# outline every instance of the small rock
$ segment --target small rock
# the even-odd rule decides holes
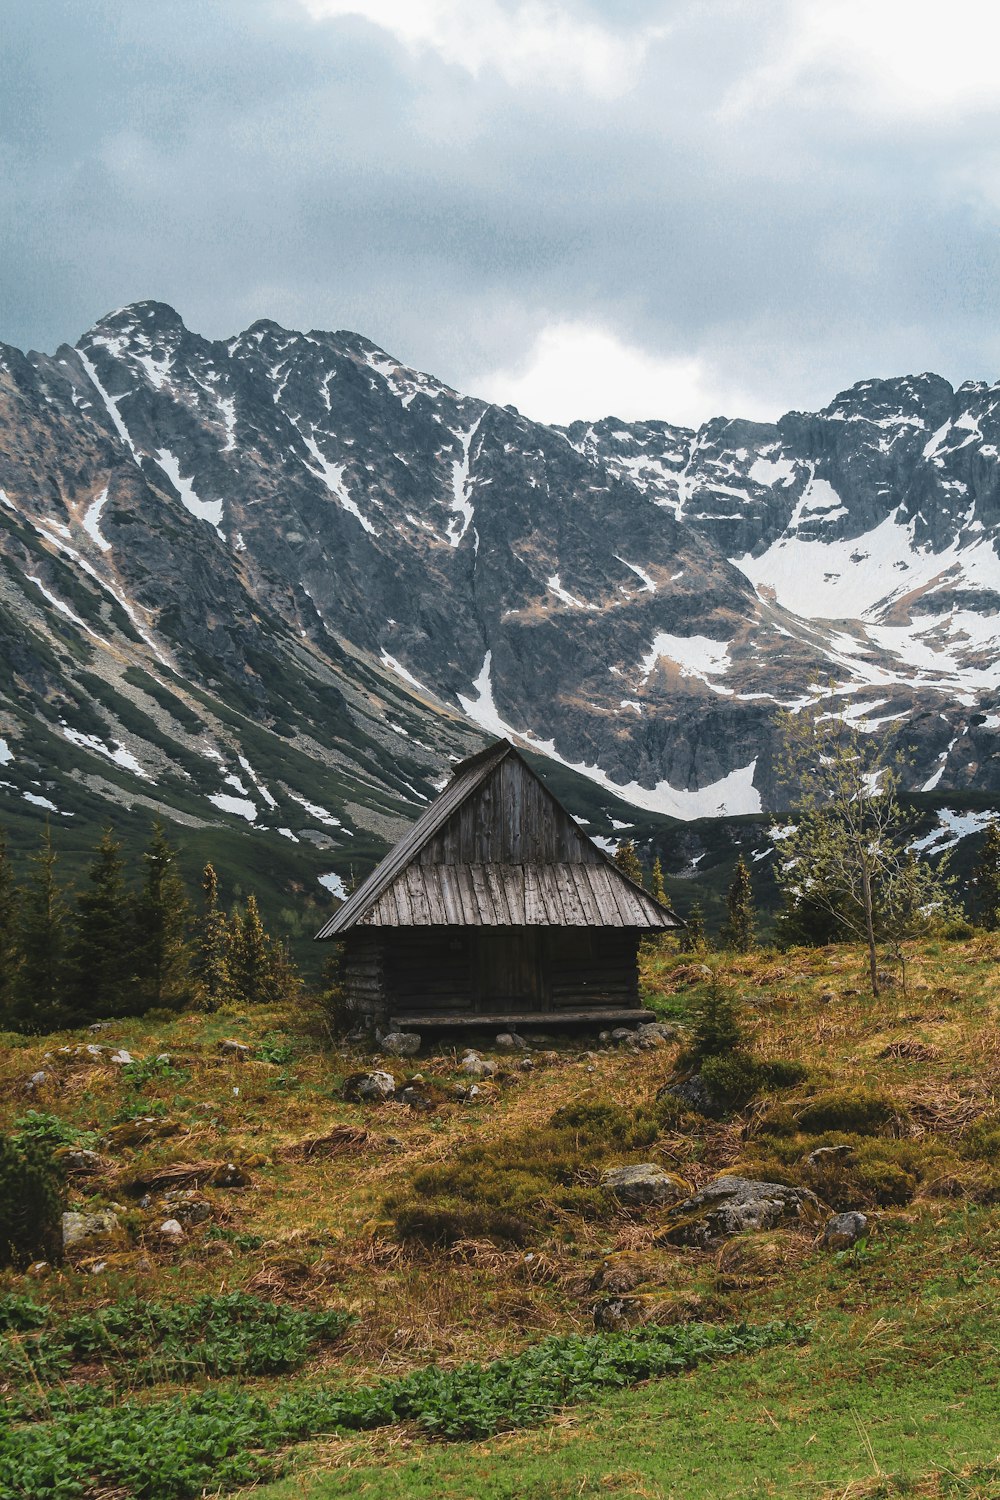
[[[26,1091],[31,1092],[38,1088],[42,1087],[48,1080],[49,1075],[43,1070],[38,1070],[30,1076],[25,1085]]]
[[[850,1157],[853,1153],[854,1148],[847,1144],[843,1144],[817,1148],[808,1154],[806,1161],[808,1165],[815,1167],[822,1167]]]
[[[172,1060],[170,1054],[166,1053],[161,1053],[156,1056],[155,1060],[157,1063],[170,1064]]]
[[[160,1226],[158,1232],[159,1236],[171,1243],[181,1243],[185,1238],[184,1229],[179,1221],[175,1218],[168,1218]]]
[[[689,1186],[654,1164],[643,1163],[610,1168],[604,1171],[601,1177],[601,1187],[624,1203],[633,1206],[657,1205],[676,1202],[689,1193]]]
[[[819,995],[820,1003],[826,1004],[834,1002],[837,997],[835,992],[830,990],[825,990]]]
[[[390,1055],[404,1057],[414,1056],[419,1050],[421,1045],[421,1038],[418,1033],[410,1032],[396,1031],[383,1036],[380,1042],[380,1050],[384,1053]]]
[[[469,1051],[463,1059],[460,1065],[462,1071],[473,1077],[492,1077],[497,1073],[496,1065],[490,1060],[481,1058],[477,1053]]]
[[[188,1227],[192,1227],[205,1222],[211,1217],[212,1211],[210,1202],[196,1190],[188,1189],[167,1193],[162,1200],[163,1209],[175,1220]]]
[[[109,1164],[97,1152],[77,1147],[65,1147],[53,1154],[65,1171],[88,1175],[97,1174],[105,1170]]]
[[[827,1222],[823,1229],[822,1243],[825,1248],[836,1251],[848,1249],[868,1234],[869,1220],[865,1214],[854,1210],[833,1215]]]
[[[610,1034],[611,1040],[620,1043],[624,1042],[627,1043],[636,1041],[636,1032],[630,1028],[624,1026],[613,1029]]]
[[[62,1214],[62,1236],[64,1249],[69,1249],[115,1234],[119,1227],[119,1221],[115,1213],[108,1211],[98,1211],[86,1213],[69,1212]]]
[[[368,1073],[359,1073],[351,1075],[344,1083],[343,1091],[345,1099],[376,1102],[382,1102],[393,1097],[396,1091],[396,1082],[392,1074],[379,1070]]]
[[[83,1055],[94,1061],[103,1061],[104,1054],[108,1051],[107,1045],[91,1043],[85,1044],[82,1050]]]
[[[123,1066],[132,1064],[137,1060],[125,1049],[119,1049],[111,1054],[108,1060],[110,1063]]]
[[[101,1020],[90,1024],[87,1028],[88,1032],[92,1034],[98,1033],[110,1027],[111,1022],[105,1020]]]
[[[28,1266],[25,1274],[34,1279],[40,1279],[47,1275],[51,1270],[51,1264],[47,1261],[39,1260]]]
[[[687,1107],[710,1119],[724,1112],[721,1103],[711,1092],[698,1072],[677,1083],[668,1085],[662,1092],[677,1098]]]
[[[525,1072],[534,1070],[535,1066],[534,1060],[529,1057],[522,1057],[517,1064],[518,1069]]]
[[[641,1305],[637,1300],[624,1298],[610,1298],[597,1303],[593,1310],[593,1318],[596,1329],[607,1332],[614,1332],[630,1328],[639,1320]]]
[[[102,1273],[108,1268],[108,1262],[102,1259],[88,1265],[86,1269],[89,1274],[98,1275]]]
[[[233,1057],[239,1060],[247,1060],[251,1054],[250,1046],[234,1039],[225,1039],[218,1042],[218,1052],[225,1057]]]
[[[607,1046],[611,1040],[611,1032],[608,1030],[603,1030],[599,1033],[598,1040],[602,1046]]]
[[[528,1043],[519,1034],[512,1032],[502,1032],[496,1036],[495,1043],[497,1049],[505,1052],[524,1051],[528,1049]]]
[[[709,1248],[736,1234],[752,1230],[767,1230],[801,1219],[805,1208],[814,1215],[820,1211],[819,1199],[810,1190],[781,1184],[726,1175],[715,1180],[687,1199],[673,1206],[668,1212],[668,1226],[657,1242]]]
[[[675,1041],[679,1034],[679,1030],[676,1026],[656,1021],[639,1024],[636,1031],[640,1046],[658,1046]]]

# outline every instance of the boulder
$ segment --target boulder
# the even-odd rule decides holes
[[[87,1213],[67,1212],[62,1215],[62,1232],[63,1248],[67,1250],[79,1247],[88,1247],[116,1235],[119,1229],[119,1219],[113,1211],[97,1211]]]
[[[180,1222],[175,1218],[168,1218],[159,1226],[158,1234],[161,1239],[169,1243],[177,1244],[182,1242],[185,1238],[184,1230]]]
[[[867,1235],[869,1228],[869,1219],[863,1212],[849,1211],[833,1215],[824,1226],[822,1240],[823,1247],[835,1251],[848,1249]]]
[[[667,1203],[675,1203],[689,1192],[689,1186],[654,1164],[644,1163],[610,1168],[602,1172],[601,1187],[624,1204],[631,1206],[661,1205]]]
[[[113,1065],[124,1066],[132,1064],[138,1061],[126,1049],[122,1048],[111,1053],[107,1060]]]
[[[733,1235],[752,1230],[765,1230],[817,1217],[821,1211],[819,1199],[807,1189],[735,1176],[722,1176],[669,1210],[667,1227],[659,1237],[660,1243],[708,1248],[716,1246]]]
[[[387,1034],[381,1038],[379,1045],[382,1052],[390,1056],[408,1057],[413,1056],[419,1051],[421,1044],[421,1036],[417,1033],[411,1032],[396,1031]]]
[[[345,1081],[343,1088],[344,1097],[349,1100],[356,1101],[383,1102],[394,1097],[396,1090],[396,1082],[392,1074],[379,1070],[366,1073],[357,1073],[349,1076]]]
[[[31,1093],[44,1086],[49,1079],[49,1075],[43,1070],[39,1070],[32,1074],[25,1084],[25,1091]]]

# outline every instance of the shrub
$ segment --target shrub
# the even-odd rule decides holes
[[[416,1173],[406,1193],[389,1198],[385,1206],[401,1239],[445,1247],[463,1238],[484,1237],[518,1245],[528,1244],[535,1233],[568,1212],[592,1221],[612,1217],[615,1207],[598,1186],[598,1168],[612,1152],[618,1155],[647,1149],[677,1117],[677,1100],[666,1099],[632,1110],[600,1100],[583,1099],[561,1107],[542,1128],[490,1143],[480,1142],[459,1149],[449,1161],[433,1164]]]
[[[710,984],[695,1010],[690,1058],[696,1062],[704,1058],[721,1055],[739,1048],[743,1040],[736,1003],[732,991],[721,983],[717,975],[713,974]]]
[[[33,1140],[16,1141],[8,1136],[0,1135],[0,1265],[21,1267],[37,1259],[58,1260],[61,1256],[61,1218],[64,1207],[64,1190],[60,1175],[53,1162],[50,1147]]]
[[[897,1132],[905,1116],[900,1106],[888,1095],[863,1089],[828,1090],[796,1105],[784,1104],[772,1107],[761,1120],[760,1128],[763,1132],[778,1135],[793,1135],[797,1133],[815,1135],[836,1132],[865,1136]]]
[[[722,1112],[726,1113],[743,1108],[760,1092],[770,1089],[790,1087],[802,1082],[806,1075],[806,1069],[800,1064],[789,1061],[764,1062],[739,1050],[724,1056],[707,1057],[701,1064],[700,1075],[712,1098],[716,1100]]]

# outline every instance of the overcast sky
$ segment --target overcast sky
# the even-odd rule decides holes
[[[790,407],[814,408],[857,379],[933,369],[955,381],[1000,375],[1000,76],[998,0],[955,0],[947,10],[923,0],[5,0],[0,12],[0,340],[50,351],[114,307],[147,296],[172,303],[195,331],[225,337],[264,315],[294,328],[350,328],[459,388],[552,421],[613,414],[696,423],[717,414],[771,417]]]

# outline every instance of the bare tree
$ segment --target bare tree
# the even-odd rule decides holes
[[[787,826],[770,829],[779,853],[775,876],[789,898],[806,900],[830,914],[844,931],[866,945],[872,995],[879,995],[878,943],[886,942],[905,971],[904,939],[955,913],[943,868],[915,858],[909,846],[910,820],[899,803],[901,763],[885,754],[876,737],[859,731],[837,708],[832,695],[810,713],[783,714],[779,720],[785,743],[778,774],[789,790],[795,809]]]

